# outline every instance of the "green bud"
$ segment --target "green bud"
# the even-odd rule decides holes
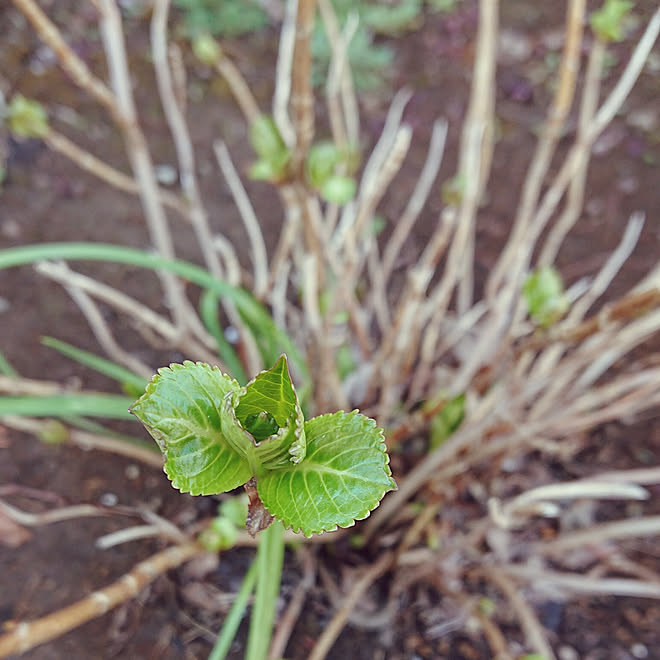
[[[39,138],[43,137],[49,133],[50,129],[46,112],[42,105],[36,101],[28,99],[19,94],[13,97],[7,109],[7,122],[10,130],[16,137]]]
[[[306,173],[309,183],[316,188],[321,188],[326,181],[330,177],[335,173],[335,169],[341,158],[341,153],[334,143],[326,141],[315,144],[311,147],[307,156],[306,165]]]
[[[568,308],[568,301],[565,296],[561,276],[552,266],[544,266],[536,270],[528,276],[523,286],[522,294],[527,304],[529,316],[539,325],[543,327],[548,327],[562,317]]]
[[[490,617],[494,615],[496,611],[496,605],[494,601],[490,598],[486,597],[481,597],[478,602],[478,610],[480,614],[486,617]]]
[[[386,219],[381,215],[375,215],[372,220],[370,224],[370,230],[373,235],[376,236],[380,235],[386,227],[387,223]]]
[[[442,187],[442,199],[445,204],[449,206],[457,206],[462,202],[465,186],[465,177],[461,174],[457,174],[451,179],[445,182]]]
[[[357,533],[353,533],[349,538],[349,543],[350,547],[356,549],[360,549],[364,547],[366,541],[363,535]]]
[[[624,29],[625,22],[630,12],[634,5],[634,3],[628,0],[605,0],[601,9],[593,12],[590,17],[590,21],[591,27],[598,39],[606,43],[621,41],[624,37]]]
[[[193,53],[199,61],[206,65],[213,66],[217,64],[222,57],[222,51],[219,45],[213,37],[207,33],[201,33],[193,39],[192,44]]]
[[[230,519],[222,517],[218,517],[213,519],[209,527],[200,533],[197,540],[200,545],[210,552],[215,552],[232,548],[236,543],[238,536],[238,530]]]
[[[344,204],[353,199],[356,193],[357,187],[355,180],[350,177],[346,176],[333,175],[325,181],[320,191],[321,196],[325,201],[337,204]]]
[[[445,443],[449,438],[458,428],[463,421],[465,409],[465,394],[459,394],[459,395],[447,401],[438,413],[432,417],[430,427],[430,449],[435,449]]]
[[[252,124],[250,128],[250,139],[252,146],[261,159],[268,161],[278,160],[280,155],[287,150],[286,146],[278,129],[273,118],[265,115],[260,115]]]
[[[246,418],[244,428],[259,442],[275,434],[280,428],[272,414],[264,410],[258,413],[249,414]]]
[[[38,435],[40,440],[46,444],[61,444],[67,441],[69,437],[69,432],[66,426],[60,422],[53,419],[45,422],[43,426],[39,431]]]
[[[228,519],[237,527],[241,527],[245,525],[245,523],[248,511],[248,499],[246,494],[242,494],[225,499],[219,504],[218,509],[219,516],[223,518]]]

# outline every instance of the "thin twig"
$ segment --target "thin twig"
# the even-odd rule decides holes
[[[86,171],[119,190],[138,196],[140,192],[138,185],[134,179],[106,163],[67,138],[66,136],[51,128],[43,138],[46,145],[54,151],[67,157],[82,169]],[[158,194],[163,204],[175,210],[186,221],[190,221],[187,204],[183,199],[170,191],[159,189]]]
[[[67,429],[68,432],[64,443],[75,445],[86,451],[95,449],[124,456],[161,470],[163,466],[163,458],[159,452],[114,437],[95,434],[75,429]],[[39,436],[48,428],[48,420],[36,419],[27,417],[7,416],[2,417],[2,424],[10,428]]]
[[[523,188],[511,235],[486,284],[486,297],[491,300],[506,275],[510,262],[523,238],[540,194],[541,188],[573,100],[580,60],[580,49],[583,35],[586,0],[570,0],[566,15],[565,40],[560,62],[557,86],[550,110],[543,126],[543,133],[538,142]]]
[[[27,395],[48,396],[61,393],[64,389],[62,384],[45,380],[29,379],[20,377],[6,376],[0,374],[0,392],[11,395]]]
[[[103,508],[87,504],[83,504],[64,507],[38,513],[30,513],[12,506],[0,499],[0,510],[8,517],[12,520],[22,525],[30,527],[36,527],[51,524],[62,521],[86,517],[101,517],[118,514],[122,514],[125,512],[118,510],[114,510],[110,508]]]
[[[498,0],[479,0],[479,20],[476,41],[475,59],[469,105],[463,128],[459,150],[458,177],[464,185],[459,213],[459,222],[455,241],[461,256],[460,275],[458,279],[457,306],[459,315],[464,313],[472,306],[474,282],[474,248],[478,205],[488,180],[492,158],[494,139],[495,78],[499,4]],[[448,259],[452,259],[451,251]]]
[[[239,70],[221,49],[221,56],[215,66],[217,71],[226,81],[249,126],[262,114],[248,84]]]
[[[347,52],[348,47],[358,25],[357,14],[349,14],[342,33],[333,7],[329,0],[319,0],[319,8],[326,37],[331,48],[332,54],[326,84],[326,100],[331,131],[335,145],[341,149],[345,149],[348,141],[345,119],[342,113],[341,96],[343,78],[349,66]]]
[[[229,187],[244,224],[248,237],[253,265],[254,279],[254,293],[256,297],[261,298],[265,296],[268,285],[268,262],[266,249],[260,223],[253,208],[249,197],[232,162],[228,149],[223,141],[215,141],[213,147],[220,167]]]
[[[106,108],[115,119],[119,120],[121,114],[114,96],[110,89],[100,80],[92,74],[84,62],[64,40],[58,28],[33,0],[12,0],[17,8],[26,16],[39,36],[54,52],[60,64],[64,70],[78,86],[86,91]]]
[[[403,212],[397,222],[383,252],[382,265],[382,279],[387,282],[403,245],[426,202],[437,176],[444,153],[448,127],[447,121],[438,119],[433,124],[426,160],[418,178],[414,189]]]
[[[549,517],[557,517],[560,513],[560,508],[549,500],[586,499],[607,499],[640,500],[648,499],[650,493],[639,485],[627,483],[605,483],[601,481],[585,480],[550,484],[530,489],[503,504],[496,498],[491,498],[488,502],[491,516],[498,525],[506,529],[520,527],[527,523],[530,515],[543,515]]]
[[[555,660],[557,659],[548,641],[543,627],[532,609],[516,588],[514,584],[505,573],[496,567],[490,567],[483,572],[502,591],[511,605],[519,620],[529,645],[534,651],[544,658]]]
[[[545,587],[551,587],[555,593],[557,588],[575,594],[587,594],[609,596],[624,596],[660,599],[660,583],[651,583],[643,581],[619,578],[594,578],[586,576],[559,572],[528,566],[513,564],[497,566],[497,569],[516,579],[521,579],[531,584],[536,589],[541,590]]]
[[[390,569],[394,558],[393,553],[384,553],[375,563],[371,565],[355,583],[345,598],[342,608],[337,611],[322,633],[309,656],[309,660],[324,660],[345,625],[350,613],[373,582]]]
[[[129,316],[135,323],[137,330],[143,334],[145,327],[168,343],[178,346],[185,354],[197,359],[213,364],[219,364],[218,357],[199,342],[190,338],[183,342],[177,330],[169,320],[156,313],[152,309],[118,290],[101,282],[72,270],[65,263],[40,262],[34,266],[36,271],[65,286],[72,286],[106,303],[121,312]],[[208,345],[214,345],[214,340],[209,337]]]
[[[142,589],[166,571],[177,567],[205,551],[193,541],[185,544],[174,546],[155,554],[134,566],[132,570],[106,588],[96,591],[74,604],[32,621],[15,622],[9,631],[0,637],[0,658],[4,658],[13,653],[23,653],[35,647],[57,638],[84,623],[102,615],[124,602],[137,596]]]
[[[175,254],[166,216],[160,201],[153,164],[145,136],[139,126],[127,62],[123,29],[119,10],[114,0],[101,0],[101,14],[100,27],[110,75],[121,118],[120,125],[130,163],[139,186],[141,199],[150,236],[159,254],[166,258],[174,258]],[[178,329],[192,328],[191,319],[196,317],[185,297],[183,283],[173,273],[158,273],[165,289],[168,306]]]
[[[195,155],[187,124],[180,104],[176,97],[168,56],[167,39],[167,22],[170,4],[170,0],[155,0],[151,24],[151,40],[153,61],[161,103],[172,135],[177,155],[181,187],[189,205],[190,218],[208,270],[215,278],[222,278],[222,269],[214,248],[207,213],[202,201],[195,169]]]
[[[105,352],[113,361],[142,376],[145,380],[149,380],[154,373],[154,369],[120,347],[116,341],[108,324],[96,304],[88,294],[73,284],[64,284],[65,288],[80,310],[87,321],[95,337]]]
[[[295,148],[295,131],[290,119],[288,109],[291,93],[291,74],[293,62],[295,42],[295,30],[297,7],[297,2],[285,2],[285,13],[280,33],[272,108],[273,118],[285,144],[290,149]]]
[[[583,205],[586,181],[587,169],[590,154],[583,151],[581,162],[569,187],[566,206],[562,214],[552,228],[541,250],[538,261],[539,266],[552,264],[565,237],[578,219]],[[601,81],[606,49],[605,43],[597,38],[590,50],[579,114],[577,141],[584,139],[597,108]]]
[[[115,546],[141,539],[158,537],[163,538],[167,538],[172,541],[181,542],[183,534],[178,534],[176,538],[172,538],[166,533],[161,525],[153,524],[148,525],[140,525],[122,529],[105,535],[98,538],[95,542],[95,546],[101,550],[105,550]]]
[[[299,181],[303,180],[303,164],[314,135],[314,99],[312,89],[311,66],[311,41],[316,10],[316,0],[298,0],[297,7],[292,76],[292,87],[290,101],[291,105],[293,126],[296,137],[295,148],[292,156],[291,165],[294,175]]]
[[[560,556],[567,551],[578,548],[593,547],[608,542],[621,539],[647,537],[660,535],[660,516],[648,516],[640,518],[635,518],[593,525],[583,529],[563,533],[554,539],[548,541],[533,543],[528,550],[534,555],[556,555]]]

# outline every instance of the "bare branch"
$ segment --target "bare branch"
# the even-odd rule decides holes
[[[202,201],[195,169],[195,156],[187,124],[180,104],[176,97],[168,56],[167,37],[167,23],[170,0],[155,0],[151,24],[151,38],[153,61],[161,101],[176,149],[181,187],[190,206],[189,215],[208,270],[215,277],[221,279],[223,274],[217,254],[214,249],[207,213]]]
[[[162,551],[135,565],[131,571],[115,582],[103,589],[96,591],[76,603],[36,620],[16,623],[12,630],[0,636],[0,658],[13,653],[22,653],[56,638],[84,623],[102,615],[124,602],[137,596],[141,590],[159,576],[169,570],[175,568],[205,551],[195,543],[190,542],[185,544],[174,546]]]

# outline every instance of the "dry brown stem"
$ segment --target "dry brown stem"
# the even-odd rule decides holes
[[[123,29],[119,10],[114,0],[101,0],[102,7],[100,25],[102,37],[118,114],[118,121],[134,176],[139,186],[141,200],[151,238],[159,254],[166,258],[174,258],[175,252],[165,213],[159,197],[154,169],[146,138],[139,125],[127,61]],[[182,282],[173,273],[159,273],[165,290],[167,303],[174,318],[176,327],[181,331],[187,328],[193,329],[196,316],[186,299]]]
[[[484,570],[485,575],[500,589],[507,599],[520,622],[529,646],[541,656],[553,660],[557,659],[547,639],[544,629],[533,610],[517,589],[515,585],[507,575],[493,566],[492,568]]]
[[[213,242],[207,212],[202,200],[195,168],[195,154],[181,103],[177,98],[168,53],[167,24],[170,0],[156,0],[151,21],[151,40],[153,60],[161,103],[172,135],[177,155],[181,187],[189,205],[189,216],[208,270],[215,278],[221,278],[223,273],[217,253],[213,248]]]
[[[476,42],[475,60],[469,106],[463,128],[459,150],[458,176],[464,187],[458,217],[458,226],[454,243],[450,252],[448,266],[443,281],[449,281],[452,276],[457,279],[457,305],[459,314],[466,313],[472,305],[474,282],[474,250],[477,208],[488,180],[494,144],[494,120],[495,74],[497,55],[497,38],[499,18],[499,0],[479,0],[479,21]],[[456,258],[456,254],[460,255],[460,266],[450,267],[451,261]]]
[[[24,526],[35,527],[78,518],[105,516],[120,512],[85,504],[63,507],[39,513],[29,513],[12,506],[0,499],[0,510],[12,520]]]
[[[538,590],[550,588],[554,590],[559,589],[570,594],[587,594],[609,596],[613,595],[646,598],[660,599],[660,583],[650,583],[645,581],[620,578],[602,578],[555,571],[529,566],[511,564],[496,567],[500,570],[516,580],[522,580],[528,583]]]
[[[340,610],[336,612],[332,619],[321,634],[310,655],[308,660],[324,660],[343,628],[351,612],[371,584],[391,568],[394,558],[393,553],[384,553],[377,561],[373,563],[355,583],[346,597]]]
[[[228,57],[225,53],[221,51],[221,57],[216,64],[216,69],[223,77],[227,83],[235,99],[242,111],[249,126],[260,116],[261,112],[247,82],[240,71]]]
[[[311,41],[316,11],[316,0],[298,0],[297,9],[292,73],[291,104],[293,126],[296,137],[296,142],[291,165],[294,175],[299,181],[303,180],[303,164],[314,135],[314,100],[312,88],[311,69]]]
[[[75,429],[69,429],[65,442],[75,445],[84,450],[96,449],[125,456],[160,470],[163,466],[163,458],[159,452],[109,436],[104,436]],[[1,418],[3,425],[16,430],[37,435],[43,435],[48,429],[48,420],[11,416],[7,415]]]
[[[62,67],[78,86],[85,90],[105,107],[116,120],[120,122],[121,116],[114,95],[104,83],[91,73],[84,61],[66,43],[57,27],[33,0],[12,0],[17,8],[23,13],[30,22],[39,36],[55,53]]]
[[[114,168],[70,140],[66,136],[51,128],[49,132],[43,138],[48,147],[73,161],[79,167],[119,190],[135,195],[139,195],[139,187],[135,180],[122,172]],[[183,199],[169,191],[160,189],[159,196],[163,204],[175,210],[184,219],[189,221],[188,206]]]
[[[162,574],[173,568],[177,567],[205,551],[195,543],[189,542],[162,551],[135,565],[133,569],[118,580],[105,588],[94,592],[76,603],[33,621],[14,622],[10,625],[5,624],[9,631],[0,637],[0,659],[14,653],[22,653],[56,638],[88,621],[101,616],[122,603],[137,596],[142,589]]]
[[[560,63],[558,82],[554,98],[546,120],[543,126],[543,133],[534,154],[523,189],[512,233],[505,249],[500,258],[487,283],[486,298],[491,299],[502,282],[508,265],[515,251],[522,240],[537,201],[563,126],[571,106],[574,95],[580,59],[580,48],[582,40],[586,0],[571,0],[568,6],[566,16],[566,35]]]

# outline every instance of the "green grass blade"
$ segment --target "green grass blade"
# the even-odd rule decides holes
[[[281,578],[284,552],[284,527],[277,521],[260,533],[256,562],[258,566],[258,578],[249,631],[245,660],[266,660],[271,639]]]
[[[10,396],[0,397],[0,416],[7,415],[38,417],[50,417],[63,418],[81,416],[100,417],[114,419],[134,419],[128,411],[133,402],[133,398],[115,395],[76,393],[47,396]]]
[[[225,337],[219,322],[218,315],[218,306],[219,296],[213,291],[207,288],[203,293],[200,299],[200,314],[203,322],[207,329],[215,339],[218,347],[218,352],[228,370],[230,375],[238,381],[241,385],[245,385],[248,380],[240,360],[234,349]]]
[[[144,390],[147,384],[146,380],[137,374],[111,361],[57,339],[46,336],[41,339],[42,344],[57,351],[75,361],[115,380],[122,384],[128,385],[140,391]]]
[[[0,353],[0,374],[8,377],[15,378],[19,376],[19,374],[5,357],[1,351]]]
[[[225,660],[247,607],[249,598],[253,591],[256,582],[258,565],[256,561],[253,561],[245,576],[241,587],[228,613],[208,660]]]
[[[217,279],[201,267],[181,260],[166,259],[148,252],[112,244],[72,242],[27,245],[0,251],[0,269],[28,264],[49,259],[82,260],[104,261],[127,264],[152,270],[166,270],[174,273],[186,280],[212,291],[220,297],[226,297],[233,301],[255,335],[258,345],[264,347],[263,337],[272,338],[278,346],[269,348],[269,355],[263,355],[265,364],[273,364],[282,352],[286,353],[300,376],[299,391],[304,391],[311,381],[307,365],[293,342],[286,332],[275,323],[264,306],[246,290]]]

